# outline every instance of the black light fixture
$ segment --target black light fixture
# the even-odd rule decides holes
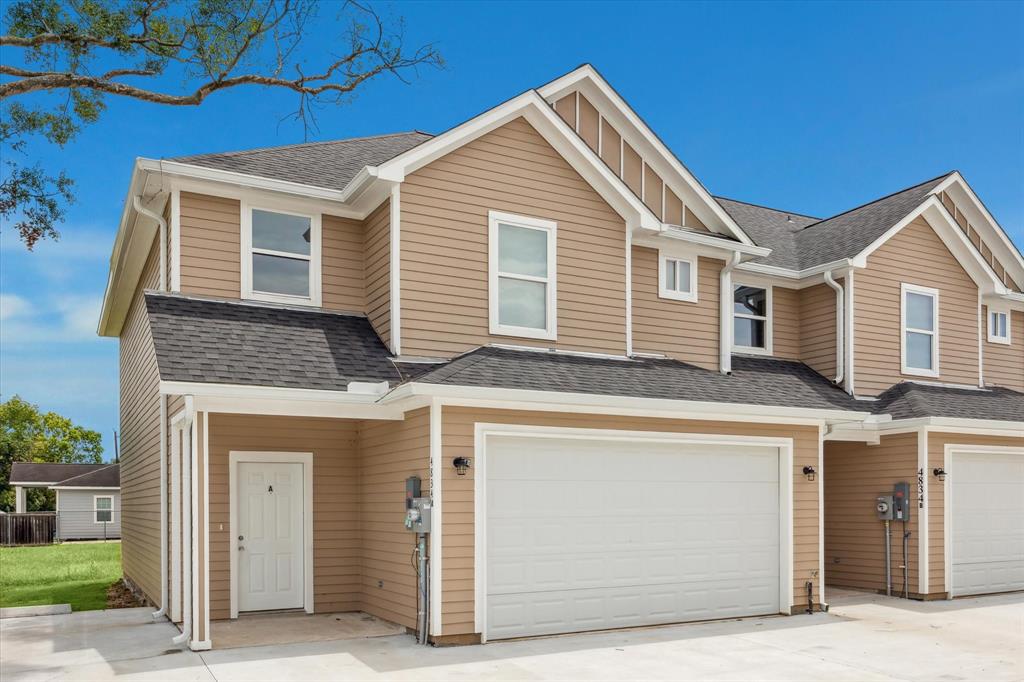
[[[471,464],[471,460],[468,458],[460,456],[453,459],[452,464],[456,470],[458,475],[461,476],[465,475]]]
[[[808,481],[814,481],[816,474],[816,470],[814,466],[809,465],[803,467],[803,473],[806,477]]]
[[[938,467],[933,469],[933,475],[937,477],[941,481],[945,481],[947,473],[942,467]]]

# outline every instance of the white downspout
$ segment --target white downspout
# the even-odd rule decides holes
[[[834,279],[831,271],[824,272],[824,282],[836,292],[836,376],[833,383],[841,386],[844,378],[845,358],[844,350],[845,348],[845,312],[844,308],[845,296],[843,289]]]
[[[183,573],[182,585],[183,593],[183,620],[181,633],[172,640],[175,645],[187,644],[191,640],[193,613],[193,578],[192,571],[193,549],[193,527],[195,520],[192,515],[192,462],[194,453],[193,424],[195,416],[192,397],[185,396],[185,416],[183,422],[183,446],[187,441],[187,446],[182,447],[182,497],[183,533],[182,550],[184,555],[182,559]]]
[[[720,272],[720,371],[724,374],[731,374],[731,359],[733,340],[732,309],[733,301],[732,293],[731,273],[740,262],[741,255],[738,251],[733,253],[730,259]]]
[[[152,614],[154,619],[163,618],[168,612],[168,511],[167,488],[167,443],[168,439],[167,426],[167,395],[161,394],[159,398],[160,404],[160,508],[161,512],[160,522],[161,542],[160,546],[161,582],[160,609]],[[158,236],[160,249],[159,270],[159,291],[167,291],[167,223],[163,216],[148,209],[142,205],[141,196],[133,196],[133,206],[137,212],[157,222],[159,227]]]

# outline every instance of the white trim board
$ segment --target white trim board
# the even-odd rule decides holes
[[[307,452],[229,451],[229,514],[230,604],[230,618],[238,618],[238,553],[236,548],[238,533],[237,488],[237,464],[242,462],[298,463],[303,465],[304,543],[304,611],[311,614],[314,612],[313,496],[313,453]]]
[[[487,531],[487,438],[494,436],[520,436],[548,438],[571,438],[606,441],[642,441],[667,443],[760,446],[779,449],[779,546],[780,552],[779,599],[781,612],[788,614],[793,604],[794,565],[793,510],[793,442],[791,438],[686,433],[541,426],[520,424],[500,424],[476,422],[474,429],[474,631],[480,634],[481,642],[487,642]]]

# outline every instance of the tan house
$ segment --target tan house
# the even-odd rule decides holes
[[[162,160],[140,158],[135,165],[114,250],[99,332],[120,338],[124,574],[198,650],[217,645],[210,622],[265,610],[360,611],[415,629],[432,643],[471,643],[504,638],[820,609],[833,585],[885,590],[884,525],[875,499],[908,482],[908,555],[902,557],[903,523],[891,522],[893,588],[920,599],[1024,588],[1024,259],[959,173],[952,172],[828,219],[713,197],[591,66],[584,66],[435,136],[418,132]]]

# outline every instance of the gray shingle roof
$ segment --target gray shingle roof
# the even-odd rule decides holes
[[[494,347],[483,347],[459,357],[444,366],[416,378],[419,383],[503,388],[663,399],[844,410],[870,412],[864,403],[855,400],[802,363],[782,360],[736,356],[733,360],[733,374],[729,376],[675,360],[656,358],[631,359],[598,358],[556,353],[514,350]]]
[[[168,160],[204,167],[299,183],[328,189],[341,190],[365,166],[383,163],[431,138],[430,134],[414,131],[387,135],[318,142],[249,150],[177,157]]]
[[[101,465],[101,467],[92,471],[68,478],[55,485],[63,486],[89,488],[87,487],[102,487],[107,488],[120,486],[119,471],[119,464],[111,464],[107,465]]]
[[[949,417],[1006,421],[1024,421],[1024,394],[1005,388],[995,388],[983,390],[956,388],[907,382],[902,382],[891,387],[880,396],[873,410],[879,414],[890,414],[893,419],[910,419],[926,417]]]
[[[23,462],[15,462],[11,464],[10,483],[42,485],[53,485],[69,479],[91,474],[111,466],[110,464],[51,463]]]
[[[199,299],[146,291],[145,297],[161,379],[172,381],[237,384],[345,391],[349,381],[401,383],[401,376],[390,358],[390,354],[366,318],[328,312]]]
[[[748,235],[760,246],[767,246],[773,250],[769,256],[755,261],[763,264],[800,270],[842,259],[854,257],[920,205],[934,188],[952,173],[946,173],[935,178],[823,220],[814,220],[809,217],[721,198],[716,199]]]

